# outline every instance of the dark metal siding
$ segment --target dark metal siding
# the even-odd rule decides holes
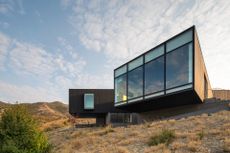
[[[69,89],[69,112],[70,114],[82,117],[95,117],[104,114],[104,115],[109,112],[124,112],[114,107],[114,90],[112,89]],[[85,110],[84,107],[84,94],[86,93],[93,93],[94,95],[94,109],[92,110]]]

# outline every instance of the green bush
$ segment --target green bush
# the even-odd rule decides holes
[[[35,121],[23,105],[16,104],[11,106],[7,109],[4,112],[0,120],[0,153],[45,153],[50,152],[51,148],[46,136],[39,130],[37,125]]]
[[[150,146],[159,145],[157,144],[165,143],[167,146],[175,137],[175,132],[170,130],[165,130],[161,131],[161,133],[157,135],[150,138],[148,144]]]
[[[200,140],[202,140],[205,134],[203,130],[197,134]]]

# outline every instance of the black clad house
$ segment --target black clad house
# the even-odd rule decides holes
[[[95,117],[98,124],[114,122],[129,122],[133,123],[139,120],[136,114],[164,108],[172,107],[189,104],[202,103],[208,98],[212,97],[212,91],[200,46],[195,26],[193,26],[188,29],[160,44],[130,61],[122,65],[114,70],[114,89],[69,89],[69,113],[74,116],[79,117]]]

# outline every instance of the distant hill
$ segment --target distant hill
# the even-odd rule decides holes
[[[20,103],[23,105],[27,108],[29,112],[38,122],[41,126],[42,129],[52,128],[56,127],[57,128],[62,126],[68,122],[69,115],[68,110],[68,105],[61,102],[56,101],[54,102],[46,102],[28,103]],[[3,113],[4,109],[5,109],[11,105],[13,105],[14,104],[7,103],[0,101],[0,115]]]

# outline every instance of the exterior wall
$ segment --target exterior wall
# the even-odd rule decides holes
[[[114,77],[119,77],[125,73],[121,73],[119,75],[115,75],[115,71],[125,65],[127,66],[125,72],[127,73],[125,86],[126,96],[125,100],[119,101],[118,102],[119,105],[114,106],[114,89],[69,89],[69,113],[75,116],[84,117],[94,117],[98,118],[98,122],[103,119],[106,123],[106,115],[108,120],[108,113],[120,113],[139,112],[150,111],[164,108],[168,107],[173,107],[177,106],[204,102],[205,98],[205,94],[204,90],[206,81],[207,91],[206,98],[212,98],[213,95],[207,72],[201,50],[197,34],[194,26],[193,26],[166,41],[143,54],[115,69],[114,73]],[[187,45],[189,52],[187,56],[191,58],[185,59],[185,64],[187,60],[190,64],[186,67],[190,68],[193,64],[193,68],[188,70],[190,78],[188,79],[187,83],[183,84],[183,83],[167,87],[166,80],[167,82],[167,60],[167,56],[171,53],[180,48]],[[164,86],[163,90],[155,91],[152,93],[145,94],[145,71],[146,62],[147,63],[162,57],[164,58]],[[143,94],[140,96],[134,96],[129,99],[128,94],[129,89],[128,82],[128,77],[133,75],[129,73],[136,70],[140,67],[144,67],[142,72],[140,76],[143,78],[142,84],[143,90]],[[94,109],[90,110],[84,110],[84,93],[94,93]],[[146,54],[151,52],[156,49],[163,46],[164,52],[156,56],[150,60],[145,62]],[[129,70],[129,64],[141,57],[143,57],[142,65],[137,64],[133,68]],[[174,48],[168,49],[166,48],[170,48],[170,41],[174,40],[179,37],[177,43],[174,42]],[[186,32],[188,32],[192,35],[187,35],[188,37],[180,37],[180,36]],[[180,66],[174,69],[182,70],[181,64],[176,64]],[[172,74],[176,74],[173,68],[172,70]],[[184,56],[179,56],[176,54],[179,59]],[[174,61],[178,61],[174,58],[170,58]],[[133,87],[133,89],[141,89],[137,87]],[[191,49],[194,52],[191,55]],[[180,82],[179,78],[176,82]],[[155,73],[159,72],[158,69]],[[192,69],[194,71],[190,73]],[[193,63],[191,62],[193,59]]]
[[[204,76],[206,77],[208,85],[208,91],[207,98],[212,98],[213,96],[212,89],[209,80],[207,72],[204,61],[202,54],[201,49],[198,38],[195,28],[194,31],[194,51],[195,55],[194,72],[194,88],[196,92],[202,101],[203,103],[205,98],[204,95]]]
[[[121,110],[115,108],[114,105],[114,90],[112,89],[69,89],[69,113],[75,116],[84,117],[95,117],[103,115],[105,118],[105,115],[109,112],[120,112]],[[94,109],[92,110],[85,110],[84,107],[84,94],[86,93],[93,93],[94,95]]]
[[[139,102],[146,106],[145,101],[154,101],[159,98],[167,97],[173,94],[176,94],[190,90],[194,90],[194,82],[193,75],[194,71],[193,62],[194,49],[193,44],[194,41],[193,36],[194,26],[193,26],[178,34],[164,42],[124,64],[114,70],[114,78],[115,100],[115,107],[122,107],[126,105],[134,105]],[[168,100],[168,105],[173,104]],[[128,106],[124,109],[130,109],[128,108],[133,106]],[[185,100],[182,99],[178,101]],[[167,106],[167,104],[163,105]],[[156,74],[158,75],[151,75]]]
[[[230,90],[213,90],[213,97],[223,100],[230,100]]]

